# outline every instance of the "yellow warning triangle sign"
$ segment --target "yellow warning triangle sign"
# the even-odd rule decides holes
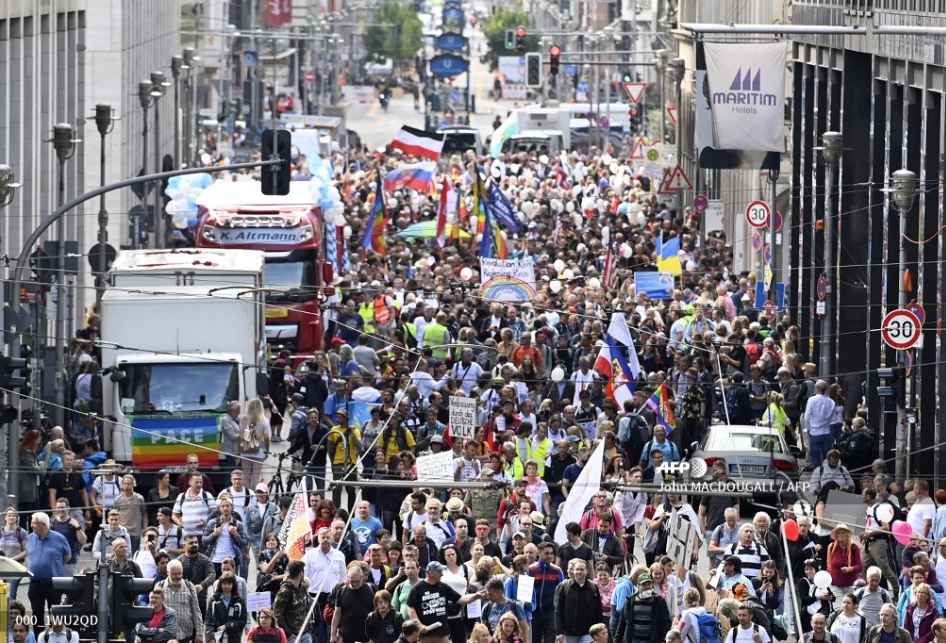
[[[674,192],[679,192],[693,189],[692,185],[688,178],[685,174],[681,166],[677,165],[665,173],[664,178],[661,182],[660,189],[661,193]]]
[[[633,160],[641,160],[645,159],[645,147],[643,143],[643,139],[640,137],[638,137],[632,150],[629,158]]]

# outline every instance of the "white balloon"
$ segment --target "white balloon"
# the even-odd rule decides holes
[[[565,205],[565,210],[570,213],[574,212],[575,208],[575,205],[573,201],[568,201]]]
[[[190,183],[186,181],[182,181],[180,184],[180,191],[183,199],[185,199],[191,196],[193,191],[193,187]]]
[[[556,294],[560,292],[562,288],[561,282],[557,280],[550,282],[550,289],[553,294]]]
[[[179,229],[184,229],[188,227],[187,218],[184,214],[176,214],[172,219],[172,225]]]
[[[346,225],[343,230],[343,235],[345,239],[350,239],[353,234],[353,231],[351,227]]]
[[[602,164],[607,166],[608,165],[612,162],[612,158],[609,154],[605,153],[601,158],[601,162]]]
[[[456,224],[457,222],[457,215],[454,213],[448,213],[447,216],[447,223],[450,224]]]
[[[557,274],[562,274],[566,267],[564,261],[559,259],[552,264]]]
[[[534,204],[530,201],[523,201],[520,207],[522,212],[528,215],[532,214],[534,208]]]
[[[559,199],[552,199],[550,203],[551,207],[555,212],[560,213],[563,209],[563,202]]]
[[[575,196],[576,197],[580,195],[582,191],[582,186],[580,185],[574,185],[571,190],[574,197]]]
[[[603,213],[607,210],[608,204],[604,199],[598,199],[596,202],[596,209],[600,212],[598,213]]]
[[[549,158],[547,155],[543,154],[538,158],[539,162],[543,165],[547,165],[549,162]]]
[[[577,253],[582,253],[586,252],[587,248],[587,246],[583,243],[579,243],[576,248]]]
[[[501,174],[501,171],[499,167],[495,165],[491,167],[490,171],[491,175],[495,178],[500,178]]]
[[[588,280],[588,286],[592,289],[596,290],[600,288],[601,285],[599,279],[595,277],[593,277]]]
[[[329,199],[334,203],[340,203],[341,197],[339,190],[334,186],[329,189],[328,194]]]
[[[606,226],[602,228],[601,232],[602,240],[605,244],[608,243],[609,239],[610,233],[609,227]]]
[[[398,204],[398,200],[396,198],[392,197],[392,198],[388,199],[388,207],[392,209],[393,209],[397,208]]]
[[[323,219],[324,223],[329,224],[333,224],[335,221],[335,216],[332,208],[327,210],[323,211]]]
[[[461,268],[460,275],[461,279],[465,281],[469,281],[473,278],[473,273],[472,269],[468,267]]]
[[[612,174],[616,174],[620,171],[620,167],[617,163],[613,162],[609,165],[609,169]]]
[[[620,256],[624,258],[630,258],[633,254],[633,249],[627,244],[621,244],[619,251]]]
[[[562,274],[565,278],[565,279],[569,280],[573,279],[575,275],[573,270],[571,269],[565,269],[563,273]]]
[[[831,573],[825,570],[821,570],[815,574],[813,579],[815,586],[821,589],[826,589],[831,586],[832,582],[832,578]]]
[[[560,367],[555,367],[551,373],[551,380],[557,383],[563,381],[565,377],[564,369]]]
[[[892,506],[888,503],[878,504],[875,514],[878,520],[883,523],[891,523],[895,514]]]
[[[641,210],[641,205],[637,202],[631,202],[628,206],[628,210],[630,214],[638,214]]]

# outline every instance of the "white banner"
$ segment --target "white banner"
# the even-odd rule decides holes
[[[570,487],[568,496],[557,526],[554,538],[555,542],[566,543],[566,524],[570,522],[580,522],[585,509],[600,488],[602,473],[605,441],[601,440],[577,479],[574,486]]]
[[[528,301],[534,299],[536,286],[534,265],[532,259],[514,260],[481,258],[480,272],[482,283],[482,295],[487,299],[498,301]]]
[[[451,450],[443,453],[419,456],[416,462],[417,472],[417,480],[420,482],[431,481],[448,481],[453,479],[453,454]]]
[[[784,42],[741,44],[710,42],[704,43],[709,89],[715,129],[715,149],[785,152],[784,100],[785,95],[787,46]]]
[[[525,56],[498,56],[498,71],[504,77],[506,85],[521,84],[525,82]]]
[[[453,438],[473,439],[474,435],[476,408],[476,400],[472,398],[454,396],[449,397],[449,413],[450,433]]]

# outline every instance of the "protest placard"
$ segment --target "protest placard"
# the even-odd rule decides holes
[[[482,283],[482,295],[487,299],[498,301],[528,301],[534,299],[536,286],[534,265],[532,259],[514,260],[481,258],[480,272]]]
[[[517,593],[516,600],[523,604],[531,603],[533,599],[533,594],[535,578],[521,573],[518,577]]]
[[[247,610],[250,612],[256,612],[262,609],[271,607],[271,596],[270,592],[259,592],[255,593],[249,593],[247,599]]]
[[[416,460],[417,474],[417,478],[419,482],[453,480],[453,454],[451,450],[443,453],[421,456]]]
[[[472,398],[453,396],[449,397],[449,415],[450,433],[453,438],[461,438],[472,439],[474,435],[476,408],[476,400]]]

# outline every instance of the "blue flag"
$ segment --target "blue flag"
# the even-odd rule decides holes
[[[519,233],[524,229],[522,224],[517,217],[513,207],[496,182],[490,181],[487,188],[487,200],[497,220],[505,226],[510,232]]]

